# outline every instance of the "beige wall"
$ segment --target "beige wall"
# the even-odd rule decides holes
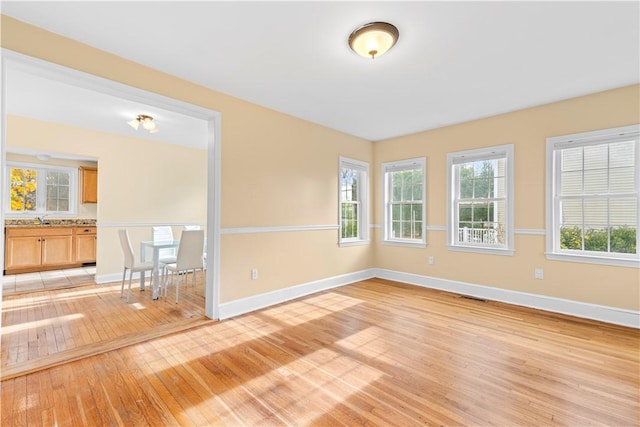
[[[375,174],[375,188],[380,189],[380,163],[422,156],[427,157],[427,222],[429,226],[447,226],[446,215],[446,155],[450,152],[506,144],[514,144],[515,187],[515,230],[545,230],[545,138],[555,136],[640,123],[640,86],[635,85],[586,96],[385,141],[374,143]],[[640,274],[637,268],[614,267],[547,260],[545,256],[545,236],[515,234],[515,253],[513,257],[459,252],[446,250],[446,231],[428,231],[428,245],[426,249],[400,248],[380,244],[380,233],[375,234],[376,248],[375,263],[377,267],[446,279],[585,302],[635,310],[640,308]],[[374,216],[375,223],[382,223],[380,192],[377,189]],[[534,268],[543,268],[544,280],[534,280]],[[429,256],[435,256],[435,265],[429,265],[427,261]]]
[[[338,225],[338,172],[340,155],[372,163],[372,143],[262,108],[247,104],[245,109],[229,114],[223,109],[222,180],[222,228]],[[316,230],[267,233],[237,234],[223,234],[221,241],[221,280],[220,301],[225,302],[373,267],[373,253],[369,246],[342,248],[337,246],[338,230]],[[259,272],[259,280],[251,280],[251,271],[255,267]]]
[[[7,161],[35,164],[41,164],[51,166],[58,166],[75,168],[86,167],[97,167],[97,162],[91,161],[84,161],[53,158],[49,160],[39,160],[36,156],[30,155],[7,153],[6,158]],[[79,173],[78,180],[78,211],[77,218],[86,219],[97,219],[97,203],[82,203],[81,190],[81,178]],[[50,220],[56,216],[49,216]]]
[[[126,227],[131,229],[131,238],[134,249],[139,249],[138,241],[150,238],[151,228],[147,226],[136,227],[131,224],[158,223],[206,223],[207,182],[207,159],[202,150],[90,130],[16,116],[7,116],[7,145],[11,147],[92,158],[97,159],[98,171],[98,200],[96,216],[98,224],[97,269],[98,276],[122,272],[122,254],[117,236],[117,228]]]
[[[243,101],[154,70],[3,16],[1,41],[4,48],[143,89],[220,112],[222,123],[222,165],[221,224],[223,228],[305,225],[338,225],[338,162],[341,155],[371,162],[373,150],[370,142],[350,136]],[[372,267],[373,256],[369,246],[342,248],[337,247],[337,230],[322,230],[273,233],[225,234],[221,241],[221,302],[249,296]],[[100,202],[98,212],[99,223],[115,221],[121,206],[136,202],[140,192],[133,191],[114,196],[111,204],[104,201],[108,191],[103,185],[105,178],[100,174]],[[146,205],[157,207],[145,212],[130,212],[130,220],[159,221],[159,212],[175,204],[181,210],[176,198],[166,200],[156,196]],[[100,171],[118,162],[120,168],[126,170],[139,166],[140,153],[124,150],[131,158],[104,160],[105,152],[97,153]],[[108,255],[118,262],[109,263],[109,271],[113,271],[121,260],[119,248],[115,253],[115,235],[98,235],[99,241],[113,251]],[[205,214],[207,205],[195,210],[184,208],[174,219],[190,213],[197,217]],[[168,164],[164,160],[150,166],[149,177]],[[259,268],[259,279],[252,281],[249,274],[252,268]],[[274,254],[275,247],[284,252]]]

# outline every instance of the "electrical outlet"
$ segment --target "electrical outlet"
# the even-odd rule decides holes
[[[435,261],[434,258],[434,256],[430,256],[429,255],[428,260],[429,265],[433,265]]]
[[[251,271],[251,279],[254,280],[258,279],[258,270],[257,268],[253,268]]]
[[[543,269],[541,268],[535,268],[534,273],[535,280],[536,279],[540,280],[544,279]]]

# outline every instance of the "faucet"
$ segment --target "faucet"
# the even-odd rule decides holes
[[[48,215],[43,215],[40,217],[36,217],[36,223],[40,225],[48,224],[48,221],[45,221],[45,217]]]

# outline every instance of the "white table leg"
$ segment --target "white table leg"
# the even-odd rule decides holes
[[[147,247],[143,244],[145,243],[143,241],[140,245],[140,259],[141,263],[147,262],[146,261],[146,251]],[[140,291],[144,291],[146,286],[145,284],[146,280],[145,281],[141,280],[140,283]],[[151,272],[150,276],[149,281],[152,282],[153,276],[153,272]],[[142,272],[139,274],[145,274],[146,276],[146,272]]]
[[[153,259],[152,282],[152,288],[153,292],[152,297],[153,300],[157,300],[158,298],[159,271],[159,248],[154,247],[153,254]]]

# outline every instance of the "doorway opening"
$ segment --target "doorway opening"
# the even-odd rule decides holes
[[[206,231],[206,273],[201,280],[199,290],[194,288],[194,292],[204,299],[204,315],[210,319],[218,319],[219,283],[219,249],[220,173],[221,151],[220,113],[214,111],[132,87],[6,50],[2,50],[2,97],[2,112],[0,119],[2,138],[0,146],[3,166],[5,165],[8,145],[7,136],[8,116],[12,113],[7,108],[7,94],[11,94],[12,77],[20,73],[91,91],[137,104],[165,110],[184,115],[196,120],[204,121],[206,125],[206,141],[201,141],[206,150],[206,221],[202,224]],[[102,234],[107,241],[118,229],[128,225],[140,229],[147,228],[156,224],[152,222],[137,221],[127,224],[102,219],[98,211],[96,227],[99,241]],[[120,293],[121,268],[117,271],[100,271],[103,257],[122,258],[120,251],[107,254],[101,253],[98,245],[96,281],[106,283],[118,281],[116,292]],[[5,213],[0,211],[0,222],[4,225],[0,229],[0,265],[4,271],[5,237]],[[5,172],[0,177],[0,196],[4,198],[7,185]],[[76,318],[64,319],[71,321]],[[0,308],[5,309],[4,304]]]

